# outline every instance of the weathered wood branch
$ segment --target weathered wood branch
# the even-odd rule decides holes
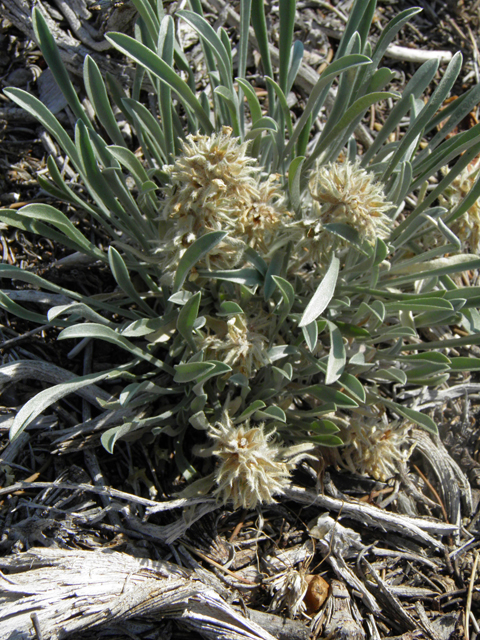
[[[35,637],[52,638],[65,637],[73,633],[125,624],[129,620],[148,622],[167,617],[176,620],[205,637],[214,640],[275,640],[271,634],[230,606],[210,587],[201,582],[195,573],[166,562],[152,561],[109,550],[83,551],[68,551],[51,548],[36,548],[22,554],[0,559],[0,640],[26,640]]]
[[[88,54],[94,58],[103,74],[110,72],[120,80],[125,79],[126,84],[130,82],[133,75],[133,69],[120,57],[116,58],[106,53],[111,47],[104,37],[105,33],[109,31],[129,32],[136,11],[128,1],[118,6],[112,2],[110,8],[101,10],[97,14],[87,9],[85,0],[56,0],[56,8],[46,2],[36,3],[32,0],[0,0],[0,10],[2,17],[7,19],[30,39],[35,41],[31,15],[34,4],[41,9],[58,47],[63,61],[68,70],[75,75],[82,75],[84,58]]]

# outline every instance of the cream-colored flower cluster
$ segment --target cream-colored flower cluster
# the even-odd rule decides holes
[[[439,198],[440,204],[449,210],[453,210],[470,192],[480,173],[480,157],[478,157],[465,168],[454,180]],[[449,225],[451,229],[464,245],[472,252],[478,254],[480,253],[480,201],[476,200],[474,204],[462,215]]]
[[[270,363],[267,353],[268,341],[268,326],[272,321],[271,317],[260,311],[256,316],[249,318],[244,314],[236,314],[227,321],[215,319],[214,324],[210,328],[208,318],[206,328],[207,334],[196,338],[196,343],[199,350],[203,352],[207,360],[218,360],[232,367],[233,373],[241,373],[249,379],[261,368]]]
[[[278,233],[292,218],[285,206],[284,195],[277,175],[262,181],[260,170],[248,153],[248,143],[240,143],[238,138],[232,136],[232,129],[224,127],[222,133],[207,136],[200,134],[188,136],[182,144],[182,151],[173,164],[163,167],[170,178],[170,186],[160,219],[161,239],[157,254],[161,267],[170,278],[184,252],[197,238],[210,231],[226,231],[229,235],[206,258],[206,266],[218,269],[230,269],[238,266],[247,245],[266,255]]]
[[[341,448],[332,450],[335,461],[340,466],[352,472],[370,476],[383,482],[398,472],[398,462],[407,460],[410,454],[407,444],[407,433],[411,426],[408,422],[401,424],[390,422],[385,414],[381,416],[368,416],[352,414],[340,428],[339,435],[343,441],[345,446]]]
[[[224,412],[222,419],[207,431],[213,442],[213,446],[203,452],[204,456],[214,454],[219,460],[215,473],[216,489],[214,493],[224,503],[232,501],[235,509],[239,508],[254,509],[260,503],[267,504],[274,502],[274,496],[281,494],[290,481],[290,473],[299,461],[309,454],[305,453],[313,447],[310,443],[285,447],[277,438],[274,430],[267,431],[262,423],[252,427],[248,421],[237,426],[233,424],[228,412]]]
[[[297,246],[296,255],[299,264],[324,264],[333,250],[340,251],[346,249],[349,245],[347,241],[326,230],[325,225],[331,223],[342,223],[358,233],[359,241],[374,245],[377,238],[387,239],[392,229],[392,221],[385,213],[393,207],[386,199],[382,186],[376,181],[371,173],[361,168],[359,164],[346,161],[341,163],[336,162],[317,167],[312,173],[308,184],[311,201],[310,207],[305,207],[300,223],[303,235]]]
[[[199,265],[216,270],[241,267],[245,249],[250,246],[268,259],[269,252],[291,240],[294,271],[311,264],[313,277],[318,266],[325,265],[332,251],[345,251],[349,243],[324,227],[329,223],[342,223],[358,234],[359,241],[373,245],[377,238],[387,238],[392,228],[392,221],[385,213],[392,207],[372,174],[347,161],[317,167],[309,179],[309,200],[300,219],[294,220],[286,208],[284,193],[275,175],[262,181],[260,169],[248,153],[248,145],[233,137],[231,129],[224,128],[221,134],[188,136],[175,163],[164,168],[169,175],[171,184],[159,223],[162,237],[157,256],[165,276],[164,283],[172,278],[182,255],[195,240],[210,231],[226,231],[228,235]],[[232,501],[235,508],[255,509],[260,503],[271,503],[289,484],[291,471],[313,446],[310,442],[286,447],[273,429],[267,430],[265,425],[246,422],[236,426],[226,409],[221,420],[207,429],[211,443],[197,453],[201,456],[212,455],[218,459],[214,474],[216,484],[215,495],[224,502]],[[264,309],[264,300],[254,294],[249,307],[227,319],[206,315],[204,325],[195,332],[194,340],[197,348],[207,360],[221,361],[251,380],[260,369],[269,364],[268,353],[273,317]],[[389,428],[387,421],[374,416],[360,420],[353,416],[344,430],[345,447],[336,454],[338,463],[354,471],[383,480],[396,471],[396,463],[406,455],[402,448],[404,433],[401,428]]]

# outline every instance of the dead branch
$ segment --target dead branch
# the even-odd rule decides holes
[[[58,47],[63,61],[68,70],[77,76],[82,75],[84,58],[88,54],[93,57],[104,75],[108,72],[113,74],[120,80],[129,83],[133,75],[133,69],[121,59],[116,59],[103,53],[111,47],[104,39],[104,34],[109,31],[127,31],[132,24],[135,10],[128,2],[112,3],[110,8],[101,10],[101,15],[95,16],[87,8],[85,0],[70,0],[66,2],[58,0],[56,9],[47,3],[36,3],[32,0],[1,0],[0,5],[1,16],[9,20],[31,40],[35,41],[31,16],[34,3],[41,9]],[[68,26],[66,31],[62,25],[66,21]]]
[[[169,563],[137,558],[110,550],[84,551],[69,551],[51,548],[35,548],[25,553],[0,559],[0,609],[0,640],[30,640],[35,633],[44,638],[65,637],[72,633],[96,629],[106,629],[132,619],[151,621],[167,617],[176,620],[205,637],[214,640],[275,640],[272,635],[231,607],[212,589],[201,582],[196,574]]]

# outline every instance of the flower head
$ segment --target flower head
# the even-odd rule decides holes
[[[247,154],[247,144],[239,144],[238,139],[231,137],[232,130],[225,126],[222,133],[209,136],[200,134],[188,136],[182,144],[182,154],[176,158],[174,164],[164,167],[171,180],[170,195],[165,204],[164,217],[187,219],[192,215],[192,231],[199,232],[205,226],[211,229],[220,229],[222,221],[228,220],[231,207],[238,208],[245,205],[256,192],[257,181],[254,175],[259,172],[253,169],[254,160]]]
[[[377,480],[384,481],[393,476],[398,470],[398,462],[408,460],[410,452],[406,446],[407,432],[411,426],[407,423],[401,424],[389,422],[385,414],[381,417],[372,417],[352,415],[343,427],[341,426],[339,435],[344,442],[344,447],[332,450],[335,456],[335,460],[338,464],[354,473],[369,475]]]
[[[209,434],[214,443],[208,451],[220,459],[215,474],[217,488],[214,493],[225,503],[232,499],[235,508],[253,509],[260,503],[270,503],[274,501],[274,496],[283,493],[283,489],[289,484],[290,472],[301,458],[306,456],[306,450],[313,448],[310,444],[286,447],[276,440],[275,431],[266,432],[263,425],[252,426],[247,422],[235,427],[226,411],[221,421],[209,429]]]
[[[165,166],[164,170],[169,174],[171,184],[160,220],[163,236],[157,252],[163,270],[168,274],[174,272],[179,260],[188,247],[199,237],[207,232],[223,230],[228,232],[228,236],[207,256],[206,265],[220,269],[231,269],[238,265],[246,246],[250,246],[266,254],[275,236],[276,230],[281,229],[285,220],[291,218],[284,204],[285,199],[277,175],[262,181],[260,168],[248,154],[248,143],[240,143],[238,138],[232,137],[232,130],[225,126],[222,132],[208,136],[200,134],[188,136],[182,144],[182,152],[172,165]]]
[[[251,318],[247,318],[245,314],[238,314],[232,317],[227,322],[215,320],[214,332],[196,340],[199,351],[205,352],[206,358],[210,360],[218,360],[232,367],[234,373],[241,373],[249,379],[262,367],[270,363],[267,350],[269,340],[266,334],[271,320],[268,315],[260,313]]]
[[[312,202],[310,209],[306,211],[300,224],[303,229],[303,238],[299,244],[297,256],[304,256],[303,262],[320,263],[335,249],[343,249],[348,246],[346,242],[328,231],[324,225],[331,223],[341,223],[350,227],[358,233],[359,240],[374,245],[377,237],[386,238],[392,229],[392,220],[385,214],[392,206],[386,199],[381,185],[373,179],[372,174],[360,168],[358,163],[345,162],[341,163],[332,163],[318,167],[313,171],[309,181],[309,190]]]
[[[450,185],[439,198],[440,204],[450,210],[452,210],[460,204],[470,192],[480,172],[480,156],[473,160],[453,181]],[[457,236],[463,244],[468,246],[472,252],[480,254],[480,201],[477,199],[468,210],[449,225],[451,229]]]

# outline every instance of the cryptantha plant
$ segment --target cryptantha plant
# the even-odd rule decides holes
[[[387,46],[418,9],[404,10],[385,27],[374,46],[368,38],[376,0],[355,0],[334,59],[319,76],[299,118],[289,110],[287,99],[302,64],[303,44],[294,38],[295,1],[279,2],[278,66],[272,63],[263,0],[240,0],[241,22],[235,51],[224,27],[215,30],[203,16],[200,0],[190,0],[189,8],[168,16],[159,1],[133,0],[138,11],[134,37],[110,32],[107,40],[137,66],[133,86],[127,91],[114,76],[102,77],[93,58],[85,57],[84,84],[95,118],[88,116],[65,70],[40,5],[33,10],[36,40],[77,121],[73,139],[40,100],[16,87],[5,90],[6,96],[35,116],[59,144],[83,188],[72,188],[52,157],[48,159],[49,178],[38,177],[44,191],[70,204],[80,217],[100,228],[104,241],[96,246],[59,208],[38,203],[0,212],[2,223],[42,235],[109,268],[118,288],[109,296],[85,296],[11,265],[0,265],[0,277],[64,296],[68,303],[52,307],[45,316],[14,301],[7,290],[0,292],[0,305],[8,312],[33,322],[62,328],[58,340],[108,341],[129,354],[128,362],[112,370],[80,376],[42,392],[19,411],[10,433],[14,439],[48,406],[70,393],[100,389],[104,381],[116,377],[117,394],[109,399],[98,393],[98,405],[109,417],[100,441],[109,452],[121,438],[136,439],[148,433],[169,440],[179,470],[187,481],[194,478],[207,453],[216,459],[210,486],[219,498],[250,509],[281,494],[296,462],[303,457],[321,456],[321,447],[338,447],[337,463],[384,480],[395,472],[397,462],[406,458],[405,434],[411,422],[436,432],[434,420],[398,400],[404,387],[438,387],[457,374],[480,369],[480,360],[457,355],[463,346],[480,343],[480,287],[464,287],[460,274],[478,268],[477,163],[480,126],[449,135],[480,100],[478,85],[440,111],[459,74],[462,55],[455,55],[426,99],[424,94],[438,72],[438,61],[430,60],[420,67],[400,95],[384,89],[395,75],[380,64]],[[202,91],[195,86],[194,75],[175,35],[177,22],[184,21],[197,33],[203,48],[206,83]],[[356,133],[370,107],[389,98],[394,106],[371,144],[357,143]],[[246,71],[250,24],[254,29],[268,100],[262,104]],[[134,140],[127,139],[118,121],[128,122]],[[333,108],[325,109],[328,94],[333,95]],[[320,125],[321,133],[313,138],[313,123]]]

